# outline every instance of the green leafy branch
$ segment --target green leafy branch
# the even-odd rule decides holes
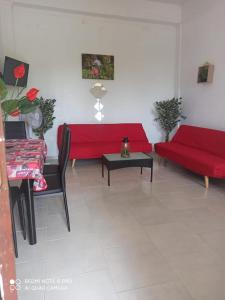
[[[186,118],[182,113],[182,98],[174,98],[170,100],[158,101],[154,103],[157,116],[154,121],[158,121],[161,127],[165,132],[165,140],[169,142],[169,136],[171,132],[181,120]]]

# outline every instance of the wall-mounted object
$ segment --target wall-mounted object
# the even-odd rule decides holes
[[[15,83],[17,87],[27,87],[28,76],[29,68],[29,64],[26,63],[7,56],[5,56],[4,68],[3,75],[3,79],[6,85],[16,86],[15,85]],[[23,64],[25,71],[24,76],[19,78],[20,79],[16,79],[14,75],[14,70],[16,67],[21,65],[22,64]]]
[[[214,65],[207,63],[199,67],[198,72],[198,81],[196,82],[201,83],[212,83],[213,81],[214,69]]]
[[[95,113],[95,117],[100,123],[104,117],[103,113],[102,112],[103,107],[104,107],[102,103],[101,104],[101,99],[107,92],[106,88],[103,85],[103,84],[97,82],[97,83],[94,84],[90,90],[91,94],[96,98],[96,105],[95,103],[94,107],[97,111],[96,115]]]
[[[82,78],[85,79],[93,79],[110,80],[114,80],[114,56],[110,55],[87,54],[86,54],[82,54]]]

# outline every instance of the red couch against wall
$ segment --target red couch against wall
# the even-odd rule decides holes
[[[208,177],[221,178],[225,178],[225,132],[223,131],[216,130],[187,125],[182,125],[178,130],[171,142],[161,143],[155,144],[155,152],[160,156],[169,160],[171,160],[196,173],[205,176],[205,181],[206,187],[208,187]]]
[[[152,146],[149,142],[146,135],[144,130],[142,124],[138,123],[119,123],[115,124],[67,124],[71,130],[71,141],[70,160],[79,159],[101,158],[103,154],[115,153],[119,153],[121,149],[121,143],[123,138],[127,136],[129,139],[131,152],[143,152],[150,153],[152,150]],[[57,138],[58,148],[61,143],[61,138],[63,125],[58,126],[58,134]]]

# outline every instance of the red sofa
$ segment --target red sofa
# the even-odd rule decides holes
[[[225,132],[223,131],[216,130],[186,125],[182,125],[178,130],[171,142],[159,143],[155,144],[155,152],[160,156],[169,160],[173,161],[194,172],[204,176],[205,178],[205,184],[208,188],[209,177],[220,178],[225,178]]]
[[[71,130],[71,142],[70,159],[73,160],[73,166],[75,159],[81,159],[100,158],[103,154],[112,153],[119,153],[120,151],[122,138],[126,136],[130,139],[130,144],[131,152],[144,152],[148,153],[152,151],[152,145],[149,143],[144,130],[142,124],[138,123],[122,123],[118,124],[67,124]],[[61,138],[63,125],[58,126],[58,134],[57,138],[58,148],[61,143]]]

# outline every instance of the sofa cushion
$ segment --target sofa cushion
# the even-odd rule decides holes
[[[77,158],[81,159],[94,158],[101,158],[103,154],[115,153],[119,153],[121,149],[121,143],[119,142],[111,142],[101,141],[103,142],[99,142],[77,143],[71,143],[70,158],[70,159]],[[151,144],[147,142],[132,142],[131,141],[130,146],[132,152],[143,152],[150,153],[152,150]]]
[[[172,141],[173,142],[188,146],[205,151],[220,157],[225,158],[225,132],[223,131],[215,130],[206,128],[196,127],[197,126],[182,125],[177,132],[173,138]]]
[[[71,130],[72,134],[71,138],[71,142],[78,142],[82,143],[91,142],[100,142],[104,141],[111,142],[120,142],[124,136],[128,136],[130,141],[146,141],[147,139],[146,135],[143,128],[142,124],[138,123],[119,123],[117,124],[70,124],[68,125]]]
[[[118,123],[114,124],[67,124],[71,130],[71,138],[70,159],[100,158],[104,153],[116,153],[120,152],[121,144],[122,139],[126,136],[129,138],[131,147],[131,152],[146,152],[148,153],[152,151],[152,145],[148,141],[147,137],[143,128],[142,124],[138,123]],[[63,125],[58,126],[58,131],[57,142],[59,148],[61,144]]]
[[[225,178],[225,159],[205,151],[177,143],[173,142],[167,143],[159,143],[155,144],[155,151],[161,156],[168,159],[180,164],[186,168],[191,170],[199,174],[206,176],[218,178]]]

